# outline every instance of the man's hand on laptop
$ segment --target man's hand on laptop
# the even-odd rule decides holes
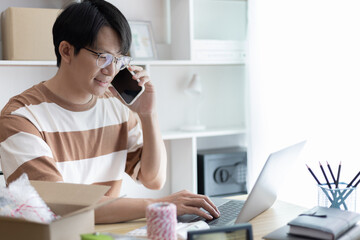
[[[204,195],[194,194],[186,190],[182,190],[182,191],[172,194],[163,198],[157,199],[156,201],[166,202],[170,202],[176,205],[177,209],[177,215],[179,216],[185,214],[194,214],[202,217],[208,220],[210,220],[214,218],[218,218],[220,216],[220,212],[214,204],[208,197]],[[207,211],[207,213],[201,210],[201,208]]]

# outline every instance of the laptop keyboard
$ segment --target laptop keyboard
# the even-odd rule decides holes
[[[218,208],[219,211],[221,216],[219,218],[211,220],[207,220],[208,225],[212,226],[217,225],[222,226],[236,219],[239,213],[245,202],[246,201],[239,201],[231,200],[220,206]]]
[[[239,213],[245,202],[246,201],[233,200],[231,200],[219,206],[218,207],[221,216],[219,218],[211,220],[205,220],[205,219],[201,217],[197,217],[190,222],[193,222],[201,220],[205,221],[209,226],[223,226],[227,224],[232,221],[236,220],[237,217]]]

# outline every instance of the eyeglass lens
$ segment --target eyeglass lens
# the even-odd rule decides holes
[[[113,56],[110,54],[105,53],[98,56],[97,63],[98,67],[103,68],[104,68],[111,64],[114,60],[114,56]],[[115,58],[115,65],[117,69],[121,70],[125,68],[130,62],[131,58],[127,57],[122,57],[120,58]]]

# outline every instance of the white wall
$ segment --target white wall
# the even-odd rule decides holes
[[[36,84],[42,81],[45,81],[51,78],[57,71],[57,67],[53,66],[6,66],[2,65],[0,68],[0,109],[2,109],[9,99]]]
[[[249,2],[249,73],[250,107],[249,119],[250,127],[250,166],[249,183],[251,187],[269,152],[273,151],[302,139],[307,139],[308,143],[300,157],[296,169],[286,181],[283,189],[280,194],[280,198],[309,206],[316,205],[317,199],[315,181],[305,167],[305,163],[311,166],[322,182],[324,181],[319,168],[318,160],[325,164],[328,160],[335,171],[340,160],[342,163],[342,180],[348,182],[360,169],[360,44],[360,2],[355,0],[336,1],[332,0],[253,0]]]

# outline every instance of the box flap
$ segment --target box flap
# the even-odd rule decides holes
[[[69,204],[83,206],[88,206],[98,202],[103,195],[109,190],[110,186],[98,185],[74,184],[68,183],[37,181],[31,181],[31,183],[37,191],[43,200],[47,203],[54,203]]]
[[[94,210],[98,208],[111,203],[123,197],[117,197],[119,198],[112,199],[102,202],[98,202],[86,207],[80,209],[69,213],[69,214],[64,215],[60,218],[64,218],[73,216],[83,212],[85,212],[89,210]]]

